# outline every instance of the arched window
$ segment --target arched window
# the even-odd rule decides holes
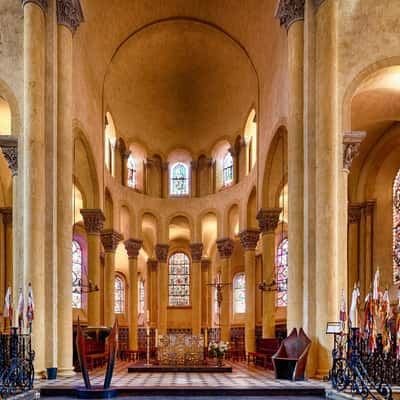
[[[81,246],[78,241],[74,240],[72,242],[72,307],[78,309],[82,308],[82,294],[81,290],[82,274],[82,250]]]
[[[188,195],[189,193],[189,170],[188,166],[182,163],[178,162],[172,166],[171,170],[170,187],[170,191],[171,195],[177,196]]]
[[[393,275],[394,283],[396,284],[400,282],[400,169],[395,178],[393,186]]]
[[[234,313],[245,313],[246,311],[246,288],[245,275],[244,273],[240,273],[235,275],[233,282],[234,294]]]
[[[137,184],[137,168],[136,161],[133,155],[131,154],[130,154],[127,161],[127,167],[128,173],[127,184],[129,187],[136,188]]]
[[[223,160],[223,185],[225,186],[230,185],[233,181],[233,158],[230,152],[228,151]]]
[[[277,249],[276,262],[276,273],[277,295],[277,307],[283,307],[287,306],[287,292],[288,270],[288,239],[286,238],[280,242]]]
[[[189,258],[185,253],[181,252],[177,252],[170,256],[169,261],[169,306],[188,306],[190,303],[190,262]]]
[[[116,276],[115,279],[114,302],[115,300],[114,308],[114,312],[116,313],[120,313],[120,314],[125,312],[125,283],[123,278],[119,276]]]
[[[144,280],[142,279],[140,279],[139,284],[139,313],[144,314],[145,304],[145,287]]]

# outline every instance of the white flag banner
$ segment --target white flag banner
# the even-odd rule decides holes
[[[359,289],[355,284],[352,293],[351,305],[350,309],[349,318],[351,327],[355,328],[358,327],[358,310],[357,305],[358,297],[360,296],[360,292]],[[367,298],[366,301],[368,301]]]
[[[8,286],[5,298],[4,308],[4,312],[3,314],[4,318],[12,319],[12,315],[11,300],[11,288],[9,287]]]

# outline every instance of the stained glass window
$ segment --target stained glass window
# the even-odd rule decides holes
[[[144,280],[141,279],[139,282],[139,313],[144,314],[145,302],[145,289]]]
[[[81,290],[82,272],[82,250],[81,246],[78,241],[74,240],[72,242],[72,307],[78,309],[82,308],[82,294]]]
[[[277,249],[276,262],[276,273],[277,295],[277,307],[283,307],[287,306],[287,291],[288,269],[288,238],[284,238],[280,243]]]
[[[393,275],[394,283],[396,284],[400,282],[400,169],[395,178],[393,186]]]
[[[244,273],[240,273],[235,275],[233,282],[234,294],[234,313],[245,313],[246,311],[246,292],[245,275]]]
[[[224,186],[230,185],[233,181],[233,158],[230,152],[228,151],[224,158],[223,163],[223,182]]]
[[[188,256],[185,253],[180,252],[172,254],[169,260],[169,306],[186,306],[190,304],[190,261]]]
[[[177,163],[172,166],[171,171],[171,181],[170,179],[171,194],[176,196],[189,195],[189,177],[188,179],[189,172],[188,168],[185,164],[181,163]]]
[[[131,154],[130,154],[127,161],[127,169],[128,171],[127,184],[129,187],[136,188],[137,184],[137,176],[136,161],[133,155]]]
[[[117,313],[124,313],[125,309],[125,283],[123,279],[119,276],[116,276],[115,279],[114,300],[115,301],[114,308],[114,312]]]

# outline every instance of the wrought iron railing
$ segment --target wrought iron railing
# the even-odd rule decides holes
[[[4,398],[10,396],[29,390],[33,389],[34,373],[34,368],[33,364],[34,356],[34,352],[32,349],[31,338],[31,334],[20,334],[17,328],[11,328],[11,333],[0,333],[0,398]]]
[[[383,352],[382,335],[378,335],[377,340],[377,347],[375,351],[369,352],[368,339],[360,337],[359,328],[353,328],[349,334],[340,334],[335,335],[334,348],[332,352],[333,360],[333,365],[330,374],[331,381],[334,389],[341,391],[349,390],[353,393],[360,395],[364,399],[372,399],[376,400],[383,399],[392,400],[392,390],[391,385],[399,382],[400,372],[395,370],[400,367],[399,361],[396,357],[395,346],[393,351],[391,346],[388,352]]]

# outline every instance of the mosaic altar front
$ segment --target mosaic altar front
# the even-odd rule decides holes
[[[158,362],[162,365],[200,365],[204,363],[204,335],[178,334],[171,334],[173,333],[165,335],[159,335],[158,340]]]

